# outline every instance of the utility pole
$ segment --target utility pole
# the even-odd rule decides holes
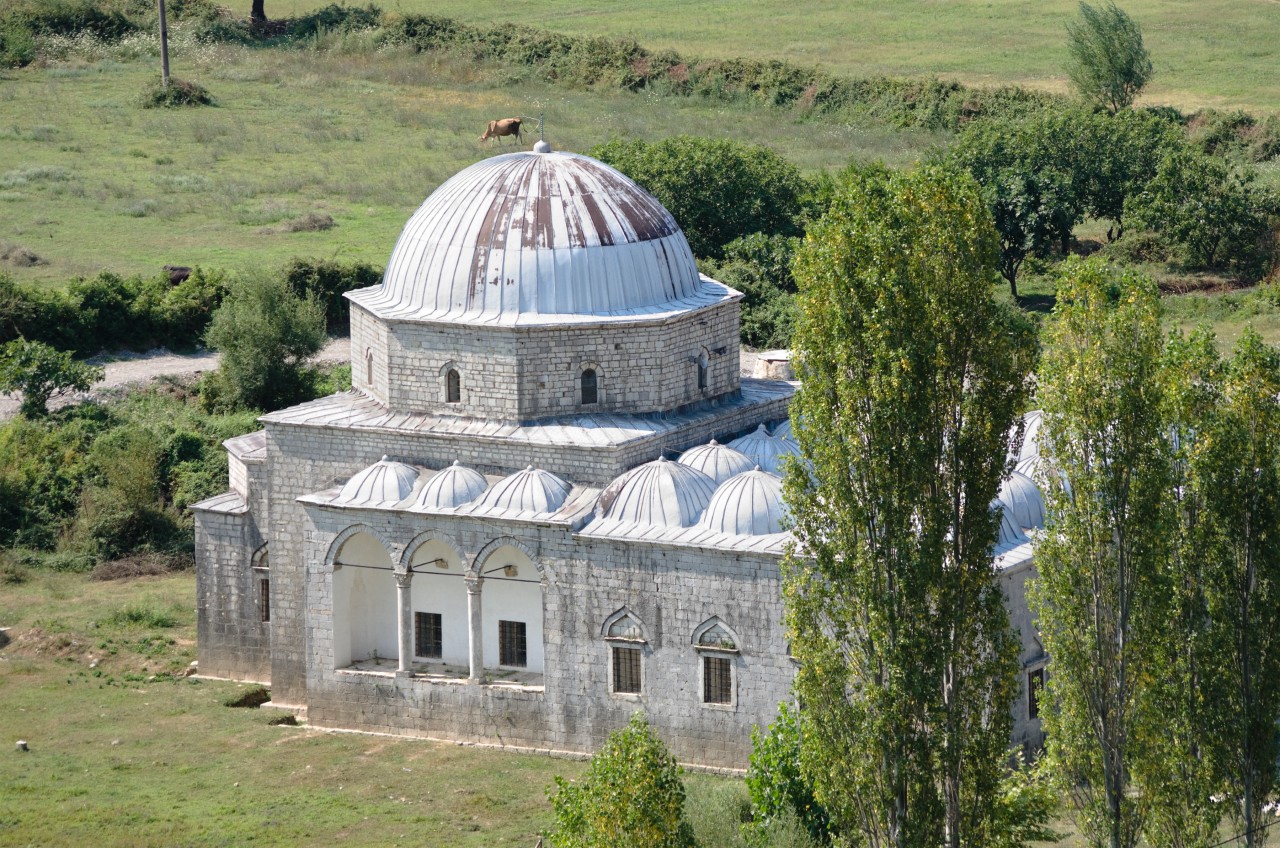
[[[159,24],[160,41],[162,62],[162,86],[167,89],[170,78],[169,59],[167,41],[167,25],[165,4],[165,0],[158,0]]]

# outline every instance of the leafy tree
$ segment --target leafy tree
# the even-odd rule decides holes
[[[1034,350],[1032,331],[1021,316],[991,299],[998,240],[973,182],[963,175],[933,167],[854,183],[811,230],[795,262],[802,309],[796,337],[803,383],[792,410],[806,465],[792,464],[786,483],[797,546],[784,565],[787,618],[800,668],[796,686],[803,704],[802,765],[839,832],[858,835],[869,847],[986,844],[998,825],[991,814],[1005,768],[1018,649],[989,560],[998,525],[989,504],[997,494],[1017,412],[1025,400]]]
[[[741,323],[741,338],[744,343],[759,348],[786,348],[790,346],[795,320],[795,283],[790,267],[800,240],[786,236],[767,236],[762,233],[756,233],[729,243],[725,248],[725,259],[719,263],[703,262],[705,273],[743,292]]]
[[[556,848],[691,848],[694,844],[692,829],[684,814],[685,791],[681,776],[682,771],[663,743],[655,736],[642,713],[636,712],[626,727],[613,733],[593,758],[585,774],[575,783],[556,776],[557,793],[552,797],[553,827],[547,835],[550,845]]]
[[[1094,6],[1082,1],[1079,7],[1080,17],[1067,25],[1069,61],[1067,74],[1082,97],[1115,112],[1128,108],[1152,76],[1152,64],[1144,46],[1140,27],[1112,1],[1103,6]]]
[[[801,235],[796,219],[801,213],[806,184],[796,167],[771,149],[730,140],[679,136],[654,143],[614,140],[593,149],[590,154],[623,172],[653,194],[669,209],[684,231],[695,257],[722,259],[725,246],[733,240],[759,231],[771,235]]]
[[[1212,267],[1225,255],[1240,267],[1256,256],[1258,242],[1268,228],[1267,215],[1274,203],[1255,185],[1253,171],[1236,169],[1223,160],[1198,152],[1186,144],[1169,152],[1162,160],[1155,176],[1145,191],[1132,200],[1133,216],[1139,224],[1165,235],[1182,245],[1191,263]]]
[[[48,414],[47,404],[50,399],[70,391],[88,391],[92,384],[103,379],[104,369],[76,361],[69,352],[59,351],[43,343],[16,339],[0,347],[0,393],[10,394],[21,393],[20,414],[28,418],[39,418]]]
[[[1159,729],[1152,690],[1159,667],[1158,634],[1166,624],[1164,572],[1168,556],[1170,455],[1161,412],[1161,339],[1158,292],[1151,280],[1097,262],[1068,259],[1059,276],[1056,305],[1038,375],[1044,418],[1039,435],[1050,524],[1036,544],[1037,579],[1032,592],[1044,647],[1053,660],[1043,716],[1054,773],[1074,801],[1081,830],[1094,845],[1133,848],[1139,836],[1150,798],[1131,791],[1133,769]]]
[[[815,840],[826,845],[830,840],[829,816],[814,796],[813,788],[801,771],[801,727],[798,713],[783,702],[779,708],[779,716],[765,734],[752,727],[752,752],[745,780],[749,791],[754,822],[757,827],[767,827],[770,822],[794,816]]]
[[[1161,161],[1170,152],[1186,145],[1186,138],[1179,126],[1165,117],[1144,111],[1125,110],[1118,113],[1096,112],[1081,115],[1076,134],[1080,144],[1085,175],[1084,210],[1087,216],[1113,222],[1107,233],[1109,241],[1119,239],[1125,231],[1125,203],[1138,196],[1154,179]]]
[[[221,355],[217,386],[232,405],[261,409],[274,409],[310,397],[316,373],[307,363],[321,349],[326,339],[324,307],[314,298],[303,299],[292,292],[287,281],[279,277],[262,275],[242,278],[232,283],[228,294],[214,315],[205,338]]]
[[[1222,374],[1221,399],[1199,437],[1193,461],[1195,484],[1202,490],[1210,532],[1205,534],[1204,582],[1208,611],[1215,626],[1220,659],[1211,672],[1219,686],[1213,692],[1214,723],[1221,732],[1220,760],[1228,799],[1247,846],[1261,846],[1265,841],[1262,810],[1277,785],[1277,764],[1280,748],[1277,725],[1280,720],[1280,351],[1265,344],[1252,328],[1244,334]]]
[[[1090,163],[1079,132],[1081,117],[1076,111],[1058,115],[1047,113],[1011,121],[979,121],[971,123],[949,152],[949,161],[970,173],[981,187],[982,199],[990,211],[999,237],[999,272],[1009,283],[1013,297],[1017,297],[1017,274],[1028,256],[1045,256],[1060,245],[1064,252],[1074,226],[1083,218],[1089,177],[1085,169]]]

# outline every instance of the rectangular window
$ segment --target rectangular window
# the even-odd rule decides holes
[[[438,613],[415,612],[414,616],[415,634],[415,655],[419,657],[438,659],[442,657],[442,615]]]
[[[704,656],[704,686],[703,699],[704,703],[727,704],[732,704],[732,680],[731,661],[728,657],[712,656]]]
[[[638,694],[641,690],[641,650],[636,648],[613,646],[612,650],[613,664],[613,693],[623,693]]]
[[[499,664],[503,666],[526,667],[527,661],[526,622],[500,621],[498,622]]]
[[[1028,672],[1027,679],[1028,705],[1028,719],[1034,719],[1039,717],[1039,697],[1044,685],[1044,668]]]
[[[260,621],[265,623],[270,621],[270,592],[269,590],[270,582],[268,578],[259,578],[259,590],[260,594],[259,601]]]

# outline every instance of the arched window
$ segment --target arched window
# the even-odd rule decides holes
[[[734,668],[740,652],[740,641],[731,629],[716,616],[701,624],[694,632],[693,645],[699,654],[702,697],[702,704],[722,708],[736,708],[736,687],[734,677]]]
[[[697,359],[697,385],[699,390],[704,392],[708,389],[709,383],[709,359],[704,351]]]
[[[457,369],[451,368],[447,370],[445,377],[445,396],[446,403],[459,403],[461,398],[461,385],[460,374]]]
[[[373,357],[371,349],[366,348],[365,354],[366,380],[367,385],[372,386],[373,380]]]
[[[643,676],[642,671],[644,650],[647,642],[642,625],[625,608],[615,613],[606,620],[603,630],[606,640],[609,644],[609,665],[610,693],[617,695],[639,695],[642,691]]]
[[[597,373],[594,368],[587,368],[582,372],[580,380],[581,384],[581,403],[584,405],[590,405],[598,403],[598,384]]]

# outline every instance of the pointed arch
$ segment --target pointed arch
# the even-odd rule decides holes
[[[742,643],[735,630],[718,616],[712,616],[697,627],[693,633],[691,643],[695,648],[729,651],[740,651]]]
[[[651,642],[649,632],[642,619],[629,607],[624,605],[606,618],[602,624],[600,634],[603,638],[647,643]],[[623,635],[619,632],[619,626],[625,626],[630,623],[639,633],[638,637]]]

